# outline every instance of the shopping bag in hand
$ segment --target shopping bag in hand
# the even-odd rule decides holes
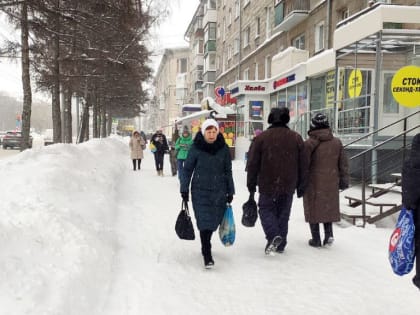
[[[258,216],[257,208],[257,204],[253,197],[250,196],[247,202],[244,203],[242,207],[243,211],[241,222],[242,224],[243,225],[247,227],[254,227]]]
[[[176,233],[180,239],[189,240],[194,240],[195,238],[195,234],[193,226],[190,215],[189,214],[188,207],[188,203],[182,201],[181,210],[178,216],[176,221],[175,228]]]
[[[390,238],[389,245],[389,261],[394,273],[401,276],[409,273],[413,268],[415,257],[415,242],[414,237],[415,229],[412,210],[408,210],[403,206],[397,221],[396,227]]]
[[[224,246],[230,246],[234,243],[235,239],[235,225],[232,208],[230,204],[228,204],[225,211],[222,221],[220,224],[219,229],[219,235],[220,239]]]

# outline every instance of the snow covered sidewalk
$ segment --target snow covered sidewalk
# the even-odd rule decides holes
[[[170,176],[169,158],[165,157],[165,177],[158,177],[154,169],[153,156],[147,151],[140,171],[132,172],[126,139],[117,138],[91,141],[81,145],[55,145],[35,150],[30,150],[0,162],[0,314],[67,314],[71,315],[178,314],[416,314],[420,308],[419,292],[411,283],[412,274],[402,277],[394,276],[387,260],[387,249],[390,229],[347,227],[334,226],[336,243],[330,248],[315,249],[308,246],[309,228],[303,220],[302,199],[295,199],[289,227],[288,246],[283,254],[271,258],[264,255],[265,240],[258,220],[255,228],[244,228],[240,223],[242,203],[248,198],[243,161],[234,161],[234,174],[236,189],[233,204],[237,230],[236,243],[225,249],[215,233],[212,241],[215,266],[213,270],[204,270],[198,241],[179,241],[173,229],[181,202],[177,177]]]

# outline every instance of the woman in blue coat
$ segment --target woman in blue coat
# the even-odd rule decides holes
[[[181,175],[181,194],[184,201],[188,203],[189,197],[189,188],[191,183],[191,189],[192,203],[198,230],[200,231],[201,249],[204,260],[204,264],[206,268],[211,268],[214,264],[211,251],[211,238],[213,233],[218,227],[222,220],[226,207],[226,203],[231,203],[235,192],[232,174],[232,164],[229,149],[223,137],[219,132],[219,127],[217,122],[213,119],[206,119],[201,126],[201,131],[196,134],[194,141],[184,165],[184,169]]]

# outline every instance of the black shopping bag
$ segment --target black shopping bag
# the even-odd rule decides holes
[[[180,239],[189,240],[194,240],[195,238],[195,234],[193,226],[190,215],[189,214],[188,207],[188,203],[182,201],[181,210],[178,216],[176,221],[175,228],[176,233]]]
[[[243,213],[241,221],[242,224],[247,227],[254,227],[258,216],[258,210],[256,202],[251,196],[248,201],[244,203],[242,207],[243,211]]]

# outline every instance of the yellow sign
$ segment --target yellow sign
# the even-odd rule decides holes
[[[420,67],[412,65],[401,68],[397,71],[392,80],[391,84],[392,94],[396,101],[400,104],[407,107],[413,107],[420,106]]]
[[[348,85],[348,90],[349,98],[352,98],[360,96],[362,90],[363,82],[362,73],[359,69],[356,69],[352,70],[349,76]]]

